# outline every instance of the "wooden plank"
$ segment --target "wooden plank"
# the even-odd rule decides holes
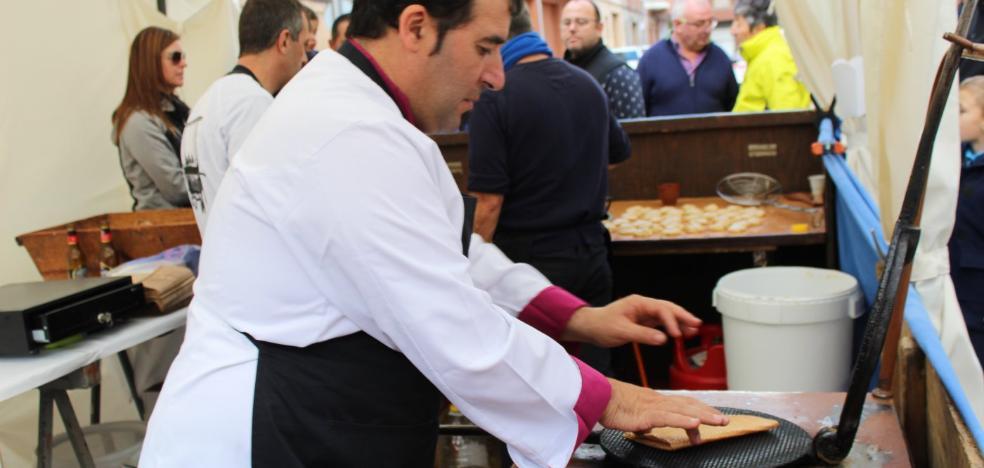
[[[927,419],[926,408],[926,368],[925,357],[918,345],[911,337],[911,333],[906,325],[903,330],[903,336],[900,340],[893,382],[893,391],[895,406],[902,427],[905,435],[911,459],[913,466],[928,466],[926,423]]]
[[[984,461],[976,444],[963,422],[962,418],[953,405],[947,392],[931,364],[927,361],[927,422],[926,431],[928,438],[928,450],[929,466],[943,468],[957,468],[984,467]]]
[[[810,153],[810,146],[816,138],[815,115],[811,112],[767,112],[747,114],[720,114],[625,121],[621,124],[629,135],[632,148],[632,158],[610,170],[610,195],[617,200],[658,198],[657,185],[666,182],[680,182],[682,196],[702,196],[713,195],[718,181],[730,174],[740,172],[755,172],[767,174],[777,179],[786,191],[809,191],[808,175],[824,173],[821,161]]]
[[[775,177],[787,191],[809,191],[807,175],[824,173],[821,161],[810,154],[810,145],[816,138],[815,114],[811,111],[773,112],[758,113],[725,113],[622,120],[621,125],[629,137],[632,148],[632,158],[610,170],[609,191],[615,200],[658,198],[657,185],[663,182],[680,182],[682,196],[705,196],[714,194],[717,182],[727,175],[737,172],[760,172]],[[468,168],[468,133],[430,135],[438,145],[460,189],[466,191]]]

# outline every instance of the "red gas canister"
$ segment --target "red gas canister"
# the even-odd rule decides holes
[[[674,339],[675,355],[669,371],[671,389],[682,390],[727,390],[726,371],[722,330],[720,325],[702,325],[699,330],[700,343],[697,347],[686,349],[684,339]]]

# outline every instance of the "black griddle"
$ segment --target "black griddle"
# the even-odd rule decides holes
[[[625,438],[622,431],[607,429],[603,431],[600,438],[602,447],[610,456],[633,466],[649,468],[679,467],[714,468],[770,467],[796,465],[813,460],[809,455],[813,441],[807,432],[791,422],[768,414],[750,410],[725,407],[720,407],[720,412],[730,415],[750,415],[779,420],[780,426],[769,431],[706,444],[674,451],[666,451],[633,442]]]

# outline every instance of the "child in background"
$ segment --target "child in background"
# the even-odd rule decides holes
[[[984,363],[984,76],[975,76],[961,82],[959,94],[959,127],[961,142],[961,173],[955,223],[949,243],[951,274],[957,297],[964,315],[970,337],[980,362]]]

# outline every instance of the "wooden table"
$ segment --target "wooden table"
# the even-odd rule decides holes
[[[613,233],[613,255],[620,256],[696,253],[754,252],[757,258],[782,246],[801,245],[823,245],[826,240],[826,231],[822,211],[815,213],[802,212],[764,205],[760,207],[765,213],[762,224],[749,228],[746,232],[739,234],[719,232],[643,238],[622,236]],[[613,218],[620,217],[630,206],[639,205],[652,208],[662,207],[662,203],[657,200],[621,200],[612,202],[609,211]],[[700,207],[713,203],[722,208],[729,204],[719,197],[698,197],[696,198],[679,198],[677,207],[690,203]],[[807,224],[806,232],[792,232],[793,224]],[[807,206],[800,202],[781,199],[782,203],[800,206]]]
[[[824,426],[837,424],[846,394],[841,392],[817,393],[744,392],[730,391],[680,391],[667,393],[691,396],[711,405],[746,409],[768,413],[787,420],[801,427],[812,437]],[[840,465],[848,467],[911,467],[901,427],[891,401],[880,400],[868,395],[863,409],[862,418],[855,442],[849,455]],[[576,460],[571,461],[570,467],[600,467],[621,466],[611,461],[603,460]]]

